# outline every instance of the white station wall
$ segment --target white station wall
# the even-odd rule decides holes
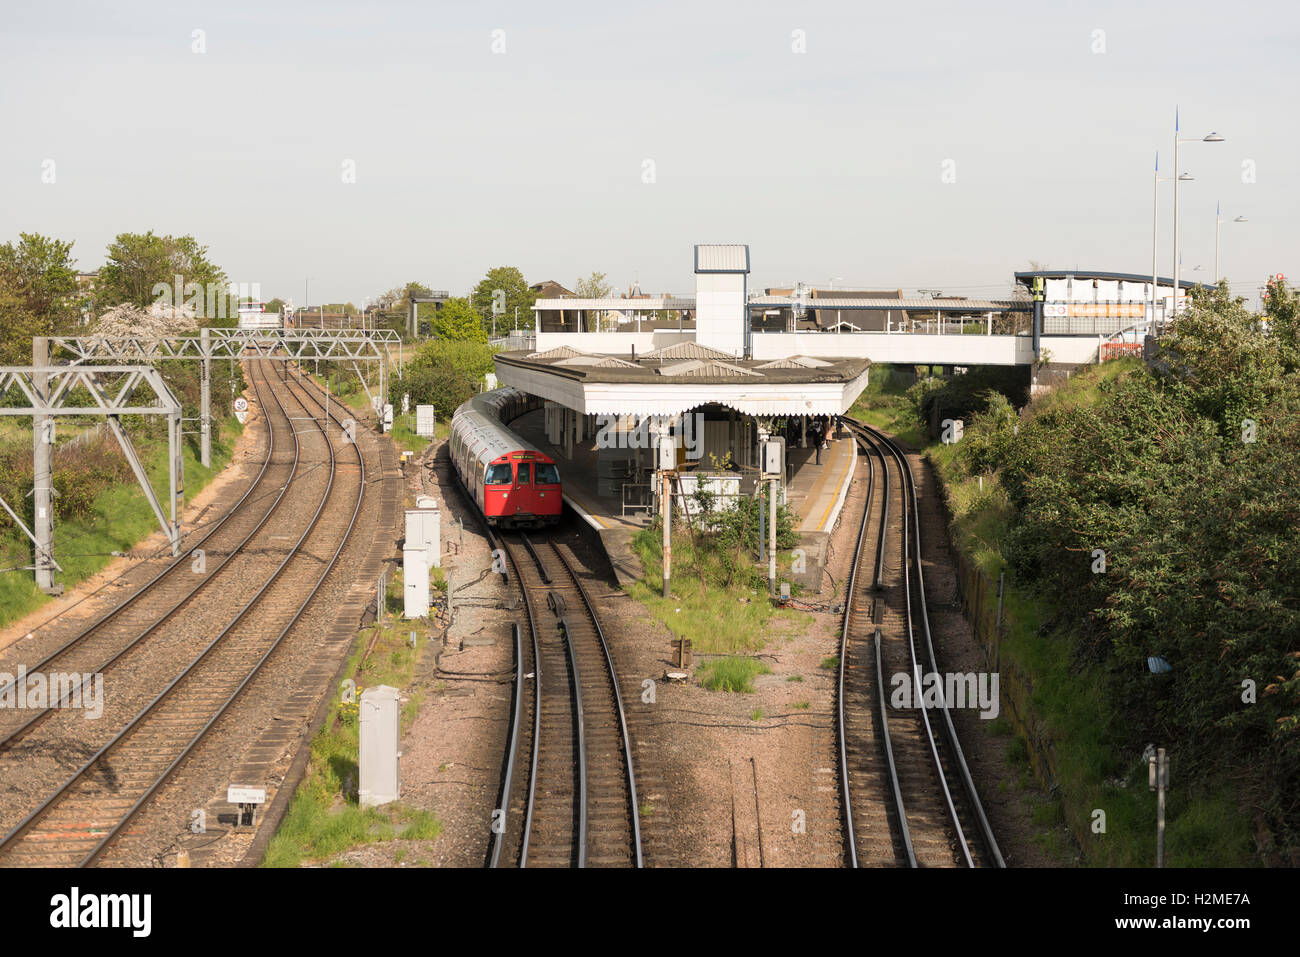
[[[747,311],[745,285],[746,275],[739,273],[696,273],[696,342],[738,357],[743,356]]]

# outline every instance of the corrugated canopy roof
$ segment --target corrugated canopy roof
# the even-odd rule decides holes
[[[695,273],[746,273],[750,271],[749,246],[742,244],[697,244],[695,248]]]
[[[660,297],[629,299],[611,297],[598,299],[565,298],[551,299],[537,299],[532,307],[533,311],[623,311],[693,310],[695,306],[695,298],[681,297]]]
[[[924,298],[902,299],[828,298],[804,299],[803,306],[820,311],[833,310],[914,310],[950,312],[1029,311],[1032,305],[1027,301],[966,299],[940,299]],[[796,299],[786,296],[761,296],[752,298],[748,304],[753,307],[789,308],[796,304]]]
[[[646,359],[669,360],[696,359],[731,359],[735,357],[730,354],[694,341],[681,341],[643,354],[641,358]]]

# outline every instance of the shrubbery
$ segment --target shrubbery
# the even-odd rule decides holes
[[[1186,775],[1250,776],[1258,805],[1267,807],[1273,826],[1291,847],[1300,842],[1300,817],[1292,797],[1300,783],[1300,527],[1300,351],[1297,347],[1293,300],[1280,288],[1271,300],[1272,330],[1266,334],[1256,319],[1222,289],[1199,297],[1164,339],[1152,370],[1136,365],[1099,386],[1100,402],[1081,405],[1048,402],[1022,420],[997,393],[982,395],[984,409],[970,417],[954,463],[968,475],[994,471],[1014,511],[1001,549],[1018,582],[1049,597],[1061,615],[1053,627],[1059,640],[1073,642],[1076,657],[1101,664],[1128,740],[1113,743],[1132,754],[1153,738],[1177,747]],[[1148,656],[1164,657],[1174,670],[1157,678],[1146,671]],[[1243,701],[1253,682],[1256,702]],[[1104,551],[1104,573],[1094,555]]]
[[[95,497],[113,485],[134,481],[130,468],[115,441],[107,435],[95,435],[82,441],[57,448],[52,457],[55,516],[60,520],[84,519],[92,516]],[[33,465],[30,444],[11,448],[0,456],[0,495],[15,508],[30,528],[33,522],[32,509]],[[0,511],[0,528],[14,528],[14,523],[7,513]]]
[[[682,516],[676,516],[673,535],[678,543],[689,543],[691,567],[703,573],[706,582],[727,587],[734,583],[766,588],[767,567],[757,568],[750,559],[759,549],[759,513],[768,507],[754,496],[738,498],[733,508],[719,508],[714,494],[701,488],[691,496],[694,531]],[[788,551],[798,544],[799,538],[795,526],[795,515],[782,505],[777,511],[777,551]],[[766,536],[771,534],[770,527],[764,529]]]
[[[418,404],[433,404],[439,419],[449,417],[458,406],[475,394],[487,374],[492,371],[494,350],[484,342],[468,340],[451,340],[435,339],[424,344],[399,377],[392,379],[388,400],[400,409],[402,394],[409,394],[412,407]]]
[[[997,395],[1004,397],[1008,403],[1022,407],[1028,400],[1029,383],[1027,370],[1022,367],[981,366],[972,368],[964,374],[942,379],[925,377],[907,389],[907,394],[916,405],[922,422],[940,422],[946,418],[966,418],[975,413],[983,412]]]

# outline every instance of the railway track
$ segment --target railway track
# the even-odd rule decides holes
[[[936,707],[894,708],[890,701],[896,675],[905,675],[919,701],[919,674],[940,673],[930,630],[921,558],[920,517],[914,480],[906,456],[892,440],[866,425],[845,419],[867,458],[868,491],[849,576],[840,647],[837,702],[840,784],[849,861],[852,866],[1005,866],[962,752],[946,701]]]
[[[565,548],[550,540],[535,543],[523,533],[498,537],[489,530],[490,543],[506,557],[509,577],[522,589],[525,626],[514,628],[516,673],[508,751],[504,769],[501,803],[494,820],[489,863],[494,866],[548,867],[643,866],[635,775],[625,714],[613,662],[598,616]]]
[[[291,422],[277,402],[270,401],[266,384],[255,376],[250,379],[258,404],[268,412],[268,446],[258,474],[240,499],[196,540],[189,542],[181,555],[90,624],[24,665],[28,673],[104,674],[163,627],[203,593],[212,591],[219,582],[223,587],[222,602],[238,596],[241,584],[251,578],[247,562],[232,561],[266,528],[281,505],[299,469],[301,450]],[[0,751],[9,748],[84,690],[79,680],[63,687],[58,698],[41,709],[0,709]],[[195,574],[200,551],[205,572]]]
[[[104,668],[135,658],[135,665],[149,664],[146,695],[153,694],[142,707],[115,723],[111,738],[68,741],[68,728],[26,726],[15,733],[47,736],[42,749],[76,746],[73,753],[91,755],[52,787],[42,786],[40,803],[0,838],[0,866],[93,864],[191,753],[269,660],[316,595],[356,524],[365,487],[365,465],[357,445],[344,437],[343,423],[332,410],[325,421],[316,417],[326,410],[309,386],[284,379],[279,370],[257,383],[261,368],[253,378],[260,397],[264,385],[273,403],[264,403],[272,429],[293,440],[292,466],[274,503],[259,518],[241,518],[229,528],[247,536],[218,565],[218,574],[234,557],[247,555],[250,538],[260,532],[265,537],[256,560],[264,571],[268,560],[274,568],[256,578],[256,589],[246,600],[233,602],[225,590],[234,576],[221,577],[226,610],[220,618],[208,618],[196,637],[188,628],[179,644],[190,647],[184,658],[162,653],[169,648],[164,637],[141,643],[147,634],[165,635],[181,621],[204,585],[183,592],[179,600],[165,588],[151,589],[129,601],[133,614],[147,615],[157,600],[168,606],[164,617],[111,657]],[[0,754],[0,774],[17,774],[19,756],[14,748]],[[56,651],[92,654],[89,638]],[[149,584],[167,581],[177,565],[172,565]],[[278,508],[291,485],[293,508]],[[277,463],[272,449],[262,474]],[[271,544],[286,537],[293,540],[287,548]],[[95,633],[112,614],[87,630]],[[242,531],[246,521],[254,522],[252,533]],[[315,462],[315,468],[302,469],[303,461]],[[300,431],[293,422],[313,423]]]

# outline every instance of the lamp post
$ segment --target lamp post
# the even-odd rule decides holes
[[[1163,177],[1159,176],[1158,152],[1157,150],[1153,187],[1153,256],[1151,298],[1151,323],[1155,325],[1158,296],[1158,272],[1157,268],[1158,258],[1158,187],[1160,183],[1174,181],[1193,181],[1194,177],[1188,173],[1178,174],[1177,179],[1173,176]]]
[[[1215,268],[1214,272],[1215,282],[1216,286],[1221,278],[1220,267],[1220,227],[1226,220],[1222,219],[1220,215],[1221,211],[1221,205],[1216,201],[1215,255]],[[1230,222],[1237,223],[1243,223],[1249,221],[1243,216],[1238,216]]]
[[[1179,138],[1179,116],[1176,108],[1176,115],[1174,145],[1174,261],[1173,292],[1174,316],[1178,311],[1178,297],[1180,290],[1181,265],[1179,255],[1179,248],[1180,242],[1179,227],[1178,152],[1180,142],[1191,142],[1223,142],[1225,138],[1213,131],[1201,138]]]

